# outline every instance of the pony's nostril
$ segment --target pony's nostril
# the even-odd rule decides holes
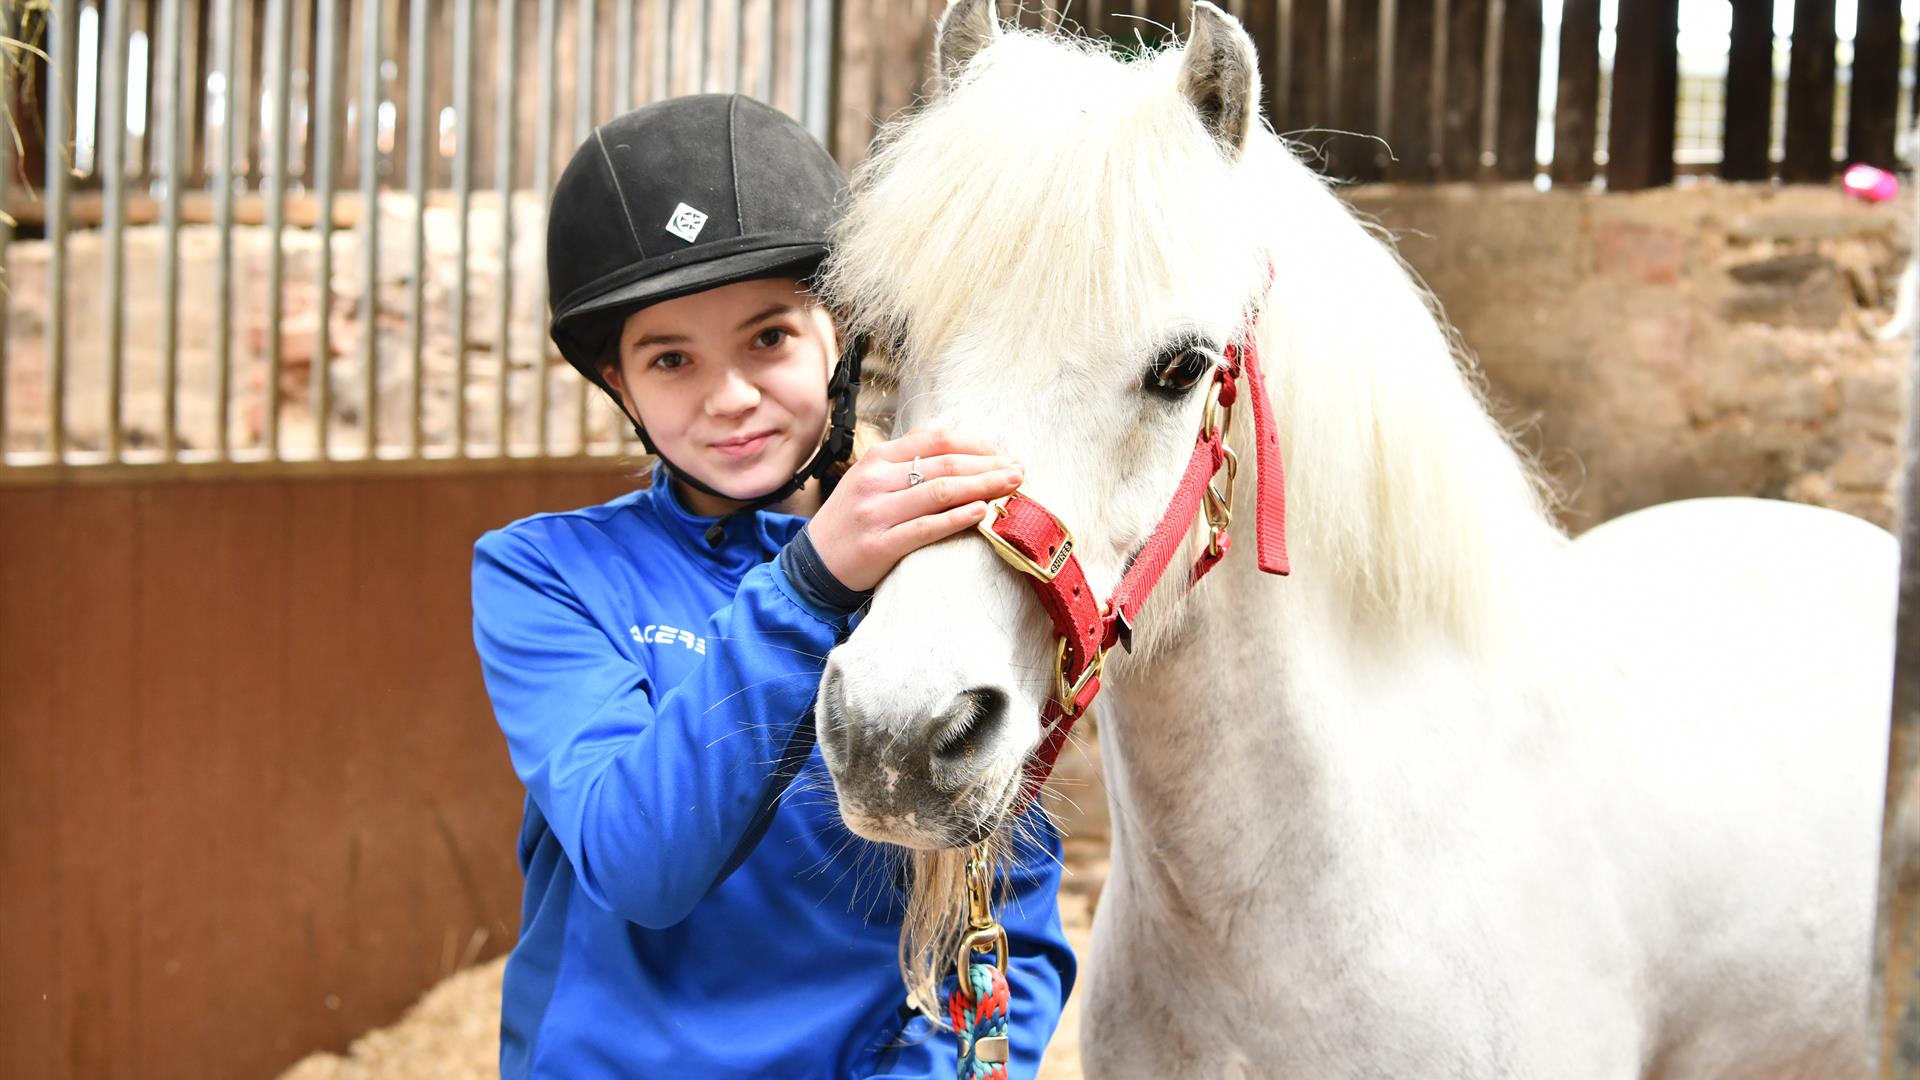
[[[971,760],[996,738],[1005,722],[1009,707],[1009,697],[1005,692],[991,687],[977,687],[957,695],[954,705],[935,719],[932,755],[936,763],[949,765]]]

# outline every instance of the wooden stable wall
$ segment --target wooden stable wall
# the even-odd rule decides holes
[[[487,704],[470,640],[470,545],[483,530],[532,512],[597,502],[630,487],[631,466],[603,461],[513,469],[475,463],[458,474],[157,480],[0,487],[0,1077],[266,1077],[315,1048],[341,1049],[357,1034],[388,1021],[458,963],[503,952],[517,931],[519,791]]]

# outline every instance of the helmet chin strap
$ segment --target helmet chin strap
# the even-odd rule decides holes
[[[790,497],[815,478],[825,478],[834,467],[848,460],[854,444],[857,398],[860,385],[860,369],[868,343],[866,335],[860,334],[851,338],[842,352],[827,388],[831,407],[828,429],[819,447],[806,465],[791,478],[775,490],[745,501],[742,506],[721,516],[704,533],[708,545],[717,548],[723,542],[725,522],[736,516],[752,514]],[[689,473],[661,453],[637,419],[620,403],[620,407],[646,449],[658,459],[675,479],[704,494],[729,501],[739,501],[736,497],[719,491]]]

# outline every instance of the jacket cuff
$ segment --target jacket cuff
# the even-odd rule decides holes
[[[837,579],[825,565],[806,528],[802,528],[782,549],[776,560],[779,569],[797,598],[806,605],[842,619],[856,611],[872,597],[872,590],[860,591],[852,590]]]

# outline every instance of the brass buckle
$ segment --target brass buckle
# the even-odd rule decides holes
[[[1209,478],[1205,489],[1203,505],[1208,529],[1207,554],[1214,559],[1222,555],[1221,539],[1231,524],[1234,490],[1237,474],[1237,456],[1226,444],[1233,427],[1234,407],[1230,405],[1223,408],[1219,402],[1223,380],[1217,379],[1210,388],[1203,415],[1202,437],[1215,436],[1220,440],[1224,460],[1225,484],[1223,489],[1217,482],[1217,478]]]
[[[1227,531],[1231,523],[1235,485],[1237,478],[1237,455],[1229,448],[1223,446],[1225,481],[1224,490],[1218,486],[1215,478],[1209,478],[1204,494],[1203,508],[1208,528],[1207,554],[1216,558],[1221,556],[1220,539]]]
[[[996,966],[1003,975],[1007,970],[1009,959],[1009,948],[1007,930],[1001,925],[996,923],[991,926],[969,932],[963,939],[957,956],[956,971],[958,986],[971,996],[971,985],[968,976],[968,968],[974,953],[996,952]]]
[[[1043,507],[1039,507],[1058,528],[1062,539],[1049,564],[1043,565],[1030,558],[994,531],[993,526],[999,518],[1007,514],[1007,503],[1014,498],[1027,498],[1017,492],[989,502],[989,513],[975,527],[999,557],[1015,569],[1044,583],[1050,583],[1065,566],[1074,548],[1074,538],[1064,522]]]
[[[995,924],[991,910],[992,865],[985,842],[970,847],[966,863],[966,888],[969,917],[969,928],[973,930],[989,929]]]
[[[1058,643],[1056,670],[1056,692],[1060,705],[1071,712],[1075,703],[1088,684],[1103,672],[1105,650],[1097,649],[1079,678],[1069,687],[1066,669],[1068,645],[1068,638],[1060,637]]]
[[[993,917],[991,907],[992,865],[986,844],[982,842],[973,846],[968,853],[965,870],[965,887],[968,910],[969,932],[963,937],[958,951],[956,964],[959,988],[970,994],[968,968],[973,954],[997,950],[997,965],[1002,974],[1006,971],[1010,957],[1007,932]]]

